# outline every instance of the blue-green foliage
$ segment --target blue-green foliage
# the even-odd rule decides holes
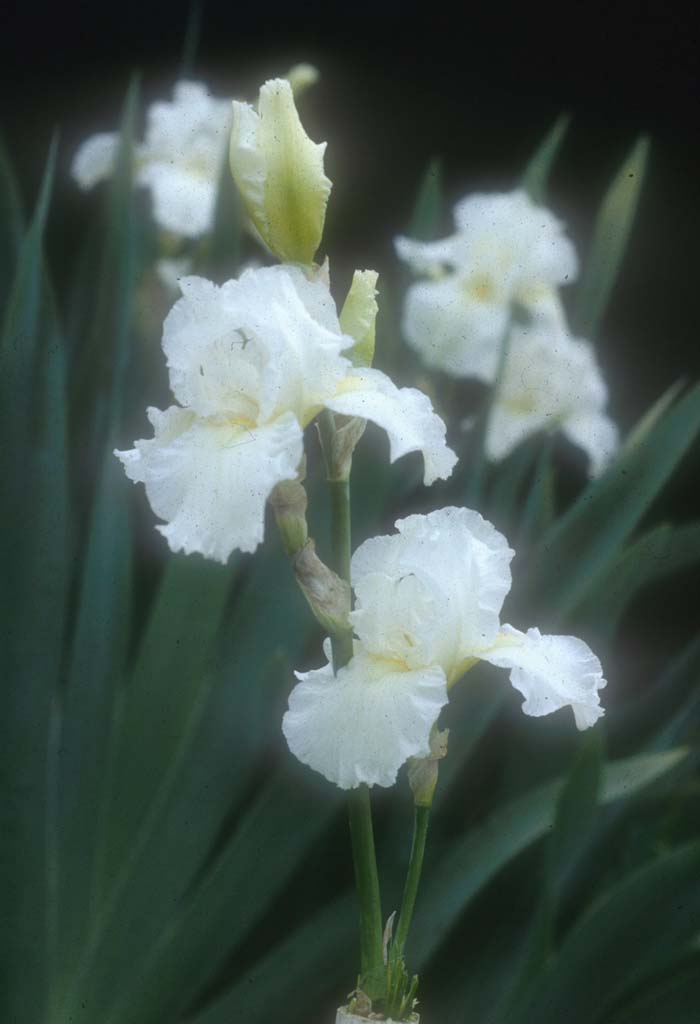
[[[271,530],[264,550],[224,567],[169,554],[143,526],[142,499],[128,483],[110,450],[130,445],[144,398],[159,386],[142,349],[158,344],[139,318],[139,291],[154,248],[130,180],[137,88],[126,98],[118,169],[99,202],[90,200],[100,259],[76,258],[73,284],[55,296],[45,248],[55,156],[51,151],[41,192],[26,225],[8,160],[0,153],[0,295],[4,300],[0,378],[1,468],[0,678],[0,1020],[30,1024],[210,1024],[326,1021],[353,984],[357,943],[345,828],[337,793],[291,761],[278,729],[293,667],[320,654],[315,630]],[[406,958],[422,979],[427,1018],[490,1024],[618,1024],[697,1021],[700,866],[697,808],[698,652],[696,643],[639,699],[622,700],[611,678],[609,728],[580,743],[570,730],[529,769],[530,744],[509,717],[514,697],[489,668],[475,669],[447,713],[451,752],[442,770],[426,872]],[[486,477],[482,510],[518,541],[522,571],[513,603],[530,623],[534,609],[613,648],[622,616],[639,592],[700,558],[700,525],[649,522],[649,511],[700,431],[700,392],[692,390],[664,405],[608,470],[565,509],[557,508],[555,455],[534,438]],[[629,236],[646,150],[638,143],[603,203],[577,306],[582,322],[599,324]],[[353,484],[357,534],[377,532],[414,500],[426,505],[432,495],[416,494],[410,468],[389,473],[363,452]],[[392,900],[407,858],[410,813],[403,785],[379,801],[379,856]],[[226,276],[246,253],[239,209],[224,174],[216,234],[197,256],[211,275]],[[444,212],[438,164],[428,169],[411,227],[417,236],[433,236]],[[529,165],[523,183],[540,200],[566,125],[559,120]],[[459,476],[433,500],[459,500],[465,484]],[[396,341],[378,360],[401,375]],[[378,337],[399,337],[388,311]],[[519,771],[503,772],[506,752]]]

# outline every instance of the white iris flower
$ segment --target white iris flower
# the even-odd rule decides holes
[[[396,241],[397,254],[428,279],[416,282],[408,289],[403,316],[403,331],[408,344],[419,353],[427,365],[457,377],[476,377],[488,383],[495,378],[501,343],[515,303],[536,319],[549,316],[559,286],[574,281],[578,269],[576,253],[559,220],[549,210],[536,206],[522,190],[503,194],[474,194],[458,202],[454,210],[456,233],[441,241],[423,243],[400,237]]]
[[[457,458],[445,444],[445,427],[426,396],[413,388],[399,389],[379,370],[355,367],[343,353],[353,347],[357,339],[343,333],[329,288],[321,279],[309,280],[299,268],[281,266],[249,270],[220,287],[199,277],[181,279],[182,295],[165,320],[162,345],[167,359],[171,389],[178,403],[164,411],[148,409],[155,437],[137,442],[132,450],[118,453],[131,480],[144,483],[154,513],[167,522],[158,528],[173,551],[195,552],[224,563],[234,549],[252,552],[263,539],[265,502],[277,483],[295,478],[303,450],[303,429],[322,408],[374,421],[388,433],[391,461],[410,451],[423,452],[425,484],[450,475]]]
[[[475,511],[451,507],[424,515],[413,515],[396,523],[398,534],[370,539],[359,547],[352,560],[352,581],[356,598],[352,620],[356,637],[353,659],[334,676],[331,665],[298,675],[283,722],[283,731],[293,755],[345,790],[362,784],[392,786],[400,767],[410,758],[430,755],[430,735],[452,686],[475,661],[482,660],[509,670],[512,684],[524,696],[523,712],[538,717],[570,705],[579,730],[592,726],[603,713],[598,692],[605,684],[599,660],[584,642],[571,636],[543,636],[535,627],[524,633],[499,622],[502,605],[511,585],[510,562],[514,554],[501,534]]]
[[[152,195],[154,219],[162,229],[182,237],[195,238],[209,231],[212,226],[218,182],[227,147],[229,130],[232,119],[230,101],[213,98],[202,83],[182,81],[175,85],[173,102],[156,102],[148,109],[145,141],[135,150],[135,178],[137,183],[150,189]],[[118,133],[99,133],[86,140],[76,153],[72,167],[72,175],[83,189],[90,188],[113,173],[119,141]]]
[[[487,456],[494,461],[503,458],[528,436],[542,429],[560,429],[568,439],[587,453],[591,476],[601,473],[619,447],[618,429],[606,412],[608,391],[590,343],[572,338],[567,332],[562,321],[559,326],[538,324],[514,327],[510,336],[507,356],[500,385],[495,391],[485,443]]]

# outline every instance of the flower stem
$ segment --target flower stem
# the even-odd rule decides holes
[[[383,979],[384,971],[381,903],[374,842],[369,788],[364,784],[350,792],[348,806],[355,878],[360,908],[361,966],[361,986],[372,999],[383,994]]]
[[[331,503],[331,519],[332,567],[340,578],[350,583],[351,535],[349,480],[329,480]],[[353,653],[352,629],[336,631],[332,638],[333,663],[335,672],[349,662]]]
[[[422,870],[431,807],[415,805],[415,809],[413,837],[408,869],[396,934],[392,947],[392,957],[400,957],[403,953],[411,923]]]
[[[350,792],[348,805],[354,872],[360,912],[361,965],[361,984],[369,997],[374,998],[383,994],[385,979],[383,956],[383,931],[381,905],[369,789],[365,784]],[[328,464],[331,508],[332,567],[341,578],[350,582],[351,539],[351,512],[349,479],[337,479]],[[353,652],[352,629],[336,631],[331,637],[334,671],[336,672],[351,660]],[[335,426],[332,417],[328,415],[321,418],[321,433],[326,453],[330,452],[332,436]]]

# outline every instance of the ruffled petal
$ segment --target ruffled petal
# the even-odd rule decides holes
[[[273,267],[246,270],[238,280],[229,281],[220,287],[202,278],[186,278],[180,281],[183,296],[169,313],[164,325],[163,346],[168,361],[171,387],[178,401],[206,417],[225,413],[261,423],[285,411],[292,411],[303,424],[322,407],[324,396],[333,392],[351,365],[340,353],[353,344],[352,338],[341,334],[331,295],[321,281],[309,281],[298,268]]]
[[[116,452],[131,480],[144,483],[153,512],[167,524],[158,527],[173,551],[198,552],[208,558],[225,563],[234,549],[252,552],[263,539],[266,500],[277,482],[294,478],[303,450],[301,427],[291,413],[266,426],[250,429],[223,421],[198,419],[190,410],[171,407],[164,412],[150,408],[147,413],[154,428],[154,439],[137,441],[131,451]]]
[[[458,457],[445,443],[446,430],[443,421],[435,413],[428,397],[418,390],[410,388],[398,389],[387,376],[377,370],[356,368],[350,371],[334,396],[325,400],[326,407],[344,415],[355,416],[372,421],[387,432],[390,444],[390,458],[392,462],[408,452],[421,451],[424,458],[424,483],[429,485],[439,478],[449,478]]]
[[[359,647],[349,664],[334,676],[331,665],[297,676],[299,681],[290,694],[289,708],[283,719],[282,728],[291,752],[301,761],[343,789],[352,789],[363,783],[387,787],[395,783],[399,768],[411,757],[426,757],[430,751],[430,732],[448,698],[444,673],[437,667],[416,671],[401,671],[388,662],[370,657]]]
[[[506,624],[497,642],[491,650],[481,653],[481,658],[499,667],[510,669],[511,684],[525,697],[522,707],[525,714],[532,716],[543,716],[568,705],[572,708],[577,728],[582,730],[591,726],[604,714],[598,691],[606,685],[599,660],[586,643],[576,637],[542,635],[536,627],[523,633]]]
[[[81,188],[88,189],[110,176],[113,172],[119,144],[119,136],[115,133],[99,133],[90,137],[80,146],[75,155],[71,167],[71,174]]]

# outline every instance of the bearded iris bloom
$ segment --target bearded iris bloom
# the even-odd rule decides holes
[[[406,297],[403,316],[403,333],[409,345],[417,351],[427,365],[456,377],[474,377],[489,383],[495,379],[503,337],[508,328],[514,306],[518,306],[532,319],[548,318],[557,302],[557,288],[575,280],[579,268],[575,250],[560,221],[549,210],[536,206],[522,190],[501,194],[474,194],[457,203],[453,212],[457,231],[447,239],[424,243],[401,237],[396,240],[397,254],[415,270],[428,278],[411,284]]]
[[[397,534],[370,539],[359,547],[352,559],[352,580],[356,601],[351,617],[355,635],[353,659],[334,676],[331,664],[298,676],[283,722],[283,732],[293,755],[344,790],[363,784],[389,786],[395,782],[398,770],[410,758],[429,757],[431,733],[451,689],[475,662],[482,660],[510,671],[511,684],[524,696],[523,712],[537,717],[570,706],[579,730],[592,726],[603,713],[598,692],[605,685],[600,662],[587,645],[576,637],[542,635],[536,627],[523,632],[500,622],[500,611],[511,586],[510,563],[514,553],[503,536],[475,511],[451,507],[423,515],[413,515],[396,523]]]
[[[155,437],[137,441],[133,450],[117,452],[131,480],[144,483],[153,511],[167,523],[158,527],[173,551],[195,552],[224,563],[234,549],[252,552],[263,539],[265,504],[276,483],[295,478],[303,452],[303,429],[323,408],[375,422],[389,434],[391,461],[410,451],[423,452],[425,484],[449,476],[457,458],[445,444],[445,428],[425,395],[414,389],[398,389],[385,374],[373,369],[354,366],[346,354],[359,340],[342,331],[330,290],[318,276],[311,280],[297,267],[280,266],[250,270],[220,287],[202,278],[191,277],[180,280],[182,295],[165,320],[162,345],[167,361],[171,389],[178,403],[163,411],[148,409]]]
[[[212,227],[218,182],[225,154],[231,120],[230,101],[213,98],[203,83],[182,81],[176,84],[172,102],[156,102],[148,109],[145,139],[135,150],[135,181],[151,191],[154,219],[161,229],[181,237],[196,238],[208,232]],[[110,176],[114,168],[119,142],[117,133],[99,133],[86,140],[76,153],[72,168],[73,177],[83,189],[88,189]]]

